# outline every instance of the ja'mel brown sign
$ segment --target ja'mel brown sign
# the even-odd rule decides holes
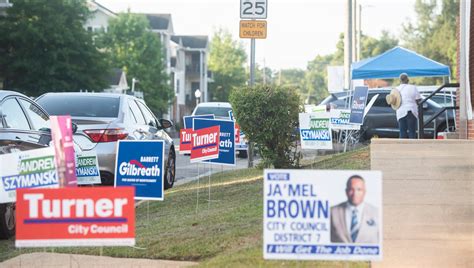
[[[262,20],[241,20],[240,23],[240,38],[249,38],[262,39],[266,39],[267,35],[267,22]]]

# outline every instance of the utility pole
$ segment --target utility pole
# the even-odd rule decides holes
[[[351,9],[352,11],[352,54],[352,58],[351,62],[356,62],[357,60],[357,44],[358,40],[357,29],[357,0],[353,0]]]
[[[356,60],[359,61],[361,60],[361,46],[362,28],[362,19],[361,21],[362,13],[362,6],[360,3],[358,6],[359,11],[358,20],[357,40],[357,53]]]
[[[350,88],[351,74],[352,52],[352,0],[346,0],[346,22],[347,22],[345,34],[344,51],[344,84],[345,88],[349,90]]]

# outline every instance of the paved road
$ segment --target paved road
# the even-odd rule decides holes
[[[176,160],[176,185],[178,185],[197,179],[198,176],[202,176],[206,175],[225,171],[232,170],[247,168],[248,164],[247,158],[240,158],[236,156],[236,166],[228,166],[211,164],[197,163],[190,163],[190,156],[181,154],[178,153]],[[176,145],[179,145],[179,139],[174,140]],[[257,163],[258,160],[258,156],[254,158],[254,163]]]

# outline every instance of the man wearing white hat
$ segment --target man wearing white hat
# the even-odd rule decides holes
[[[417,106],[420,99],[421,101],[421,96],[415,86],[408,84],[409,81],[408,76],[406,73],[400,74],[400,84],[397,88],[392,90],[390,94],[386,96],[387,103],[391,105],[394,110],[395,108],[400,131],[399,138],[406,138],[415,139],[416,137],[417,122],[418,116],[418,110]]]

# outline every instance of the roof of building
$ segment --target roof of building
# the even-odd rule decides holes
[[[107,81],[109,85],[119,85],[122,76],[123,70],[119,68],[116,68],[112,69],[108,77],[107,76]]]
[[[173,31],[171,14],[144,14],[147,18],[149,22],[152,29],[153,30],[166,30],[171,29],[169,30]]]
[[[208,36],[201,36],[199,35],[193,36],[176,35],[171,37],[171,40],[176,43],[181,45],[186,48],[205,49],[207,49],[208,45]]]
[[[91,12],[93,12],[97,10],[100,10],[110,16],[116,16],[117,14],[99,3],[97,1],[93,0],[89,0],[88,2],[87,0],[88,7]]]

